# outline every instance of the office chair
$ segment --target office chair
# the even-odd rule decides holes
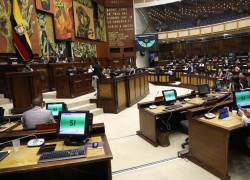
[[[181,130],[186,134],[188,134],[189,126],[189,121],[187,120],[182,120],[180,123]],[[189,138],[188,136],[185,140],[185,142],[181,144],[181,146],[184,150],[186,146],[189,145]]]
[[[245,143],[247,148],[247,152],[250,157],[250,137],[247,137],[245,141]]]

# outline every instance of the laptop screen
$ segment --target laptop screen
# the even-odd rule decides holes
[[[250,106],[250,90],[246,90],[246,91],[235,92],[234,95],[235,103],[236,105],[244,108],[245,107],[246,107]]]

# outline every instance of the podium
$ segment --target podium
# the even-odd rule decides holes
[[[42,99],[42,83],[41,77],[39,71],[37,72],[19,72],[7,73],[6,76],[7,82],[7,86],[10,88],[11,98],[13,102],[13,109],[10,111],[14,114],[20,114],[29,109],[32,107],[32,100],[36,98],[37,97],[41,97]]]
[[[93,75],[90,73],[85,74],[80,74],[64,75],[55,77],[55,83],[57,94],[57,98],[73,98],[81,96],[89,93],[94,92],[94,90],[91,85],[92,79],[91,80],[92,76]]]

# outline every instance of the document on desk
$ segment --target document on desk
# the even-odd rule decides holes
[[[87,148],[87,158],[99,156],[101,156],[105,155],[104,148],[102,147],[100,148],[89,148],[91,149]]]
[[[92,157],[105,155],[104,148],[104,142],[98,142],[98,147],[91,147],[93,146],[92,143],[89,143],[85,145],[87,152],[87,157]]]
[[[9,129],[13,127],[19,123],[17,122],[11,122],[0,126],[0,132],[4,132]]]
[[[102,140],[101,136],[94,136],[96,137],[91,137],[89,142],[93,143],[94,142],[102,142]]]

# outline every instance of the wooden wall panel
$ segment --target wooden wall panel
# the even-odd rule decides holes
[[[100,92],[99,96],[103,98],[112,98],[113,97],[113,93],[111,84],[100,84],[99,87],[99,94]]]
[[[145,84],[145,77],[140,77],[140,81],[141,91],[141,95],[145,94],[145,88],[144,90]]]
[[[129,83],[130,91],[129,89],[130,95],[130,100],[135,100],[135,96],[136,98],[135,93],[135,79],[131,79],[130,78]]]
[[[140,79],[138,78],[136,78],[135,83],[136,81],[135,85],[136,83],[136,97],[140,97]]]
[[[105,42],[97,42],[96,45],[97,58],[108,58],[109,54],[108,56],[108,44]]]
[[[127,104],[126,93],[125,81],[121,81],[117,83],[117,89],[118,103],[118,107],[126,107]]]

